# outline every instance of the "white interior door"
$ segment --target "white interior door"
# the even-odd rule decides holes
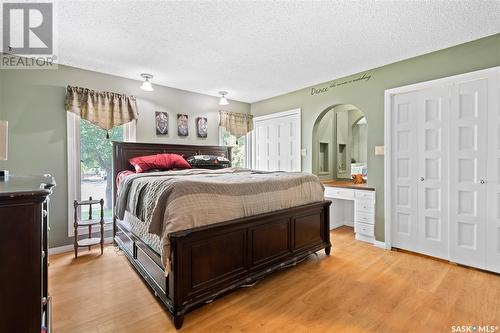
[[[417,115],[416,111],[418,106],[419,92],[412,92],[410,93],[400,94],[393,97],[391,121],[392,135],[392,145],[391,149],[392,161],[392,179],[391,183],[392,200],[391,205],[393,208],[391,214],[392,226],[391,230],[392,246],[413,251],[418,251],[418,214],[417,179],[418,175],[417,144]]]
[[[449,121],[448,117],[449,103],[449,89],[445,87],[436,87],[418,92],[418,102],[416,110],[417,114],[418,166],[418,241],[419,252],[448,260],[448,196],[447,191],[448,181],[448,175],[446,171],[448,166],[447,156],[448,152],[448,133]]]
[[[488,138],[486,134],[488,130],[487,116],[488,112],[487,78],[452,85],[451,106],[450,147],[450,261],[481,268],[485,268],[486,260],[486,231],[487,193],[486,189],[487,155]]]
[[[490,76],[488,90],[489,109],[488,118],[488,166],[486,183],[488,195],[487,224],[486,239],[486,269],[500,273],[500,74]]]
[[[252,137],[254,168],[258,170],[273,171],[301,171],[301,157],[300,153],[301,147],[301,118],[300,109],[292,110],[254,118],[254,129]]]

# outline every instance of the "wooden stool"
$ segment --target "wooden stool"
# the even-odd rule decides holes
[[[83,201],[74,200],[74,245],[75,259],[78,255],[78,247],[88,247],[90,252],[92,246],[100,244],[101,248],[101,255],[103,254],[104,238],[104,201],[102,198],[99,200],[92,200],[92,197],[89,197],[89,200]],[[89,205],[89,216],[88,220],[78,219],[78,206]],[[78,226],[88,226],[88,238],[78,240]],[[100,219],[92,219],[92,205],[100,203]],[[92,225],[100,225],[100,238],[96,237],[92,238]]]

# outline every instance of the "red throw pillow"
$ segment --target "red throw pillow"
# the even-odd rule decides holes
[[[141,173],[150,170],[158,169],[159,170],[186,169],[190,169],[191,167],[189,163],[180,155],[176,154],[170,154],[160,154],[136,157],[129,159],[129,163],[134,167],[136,172]]]

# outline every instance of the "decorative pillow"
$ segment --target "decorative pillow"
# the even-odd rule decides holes
[[[142,156],[136,157],[129,159],[129,163],[134,167],[136,172],[140,173],[155,169],[160,170],[185,169],[191,169],[191,165],[180,155],[176,154],[170,154],[161,154]]]
[[[219,169],[231,167],[230,161],[226,158],[222,156],[206,155],[195,155],[187,158],[188,163],[194,168],[215,169]]]

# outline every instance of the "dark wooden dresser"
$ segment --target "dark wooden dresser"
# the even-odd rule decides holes
[[[0,319],[0,332],[39,333],[45,331],[50,332],[51,300],[47,288],[47,257],[48,245],[47,241],[48,219],[48,203],[52,187],[56,185],[52,176],[47,175],[39,177],[29,176],[10,176],[7,181],[0,181]]]

